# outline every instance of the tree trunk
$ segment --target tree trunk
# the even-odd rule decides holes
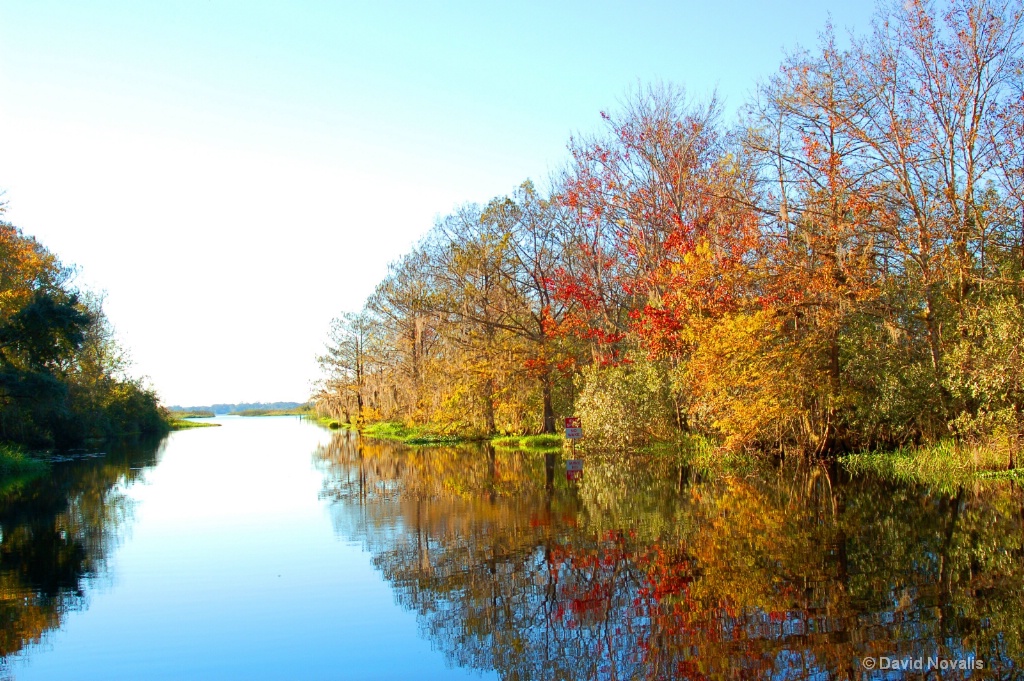
[[[552,391],[550,369],[546,369],[542,379],[543,413],[543,427],[542,432],[546,434],[552,434],[556,432],[556,420],[552,400]]]
[[[545,488],[552,491],[554,482],[555,460],[555,454],[551,453],[545,453]]]
[[[493,434],[497,432],[496,428],[494,402],[493,398],[495,391],[494,381],[493,378],[488,378],[485,383],[484,407],[485,425],[488,434]]]

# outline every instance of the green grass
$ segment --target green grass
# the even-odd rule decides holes
[[[199,428],[212,427],[218,427],[222,424],[216,423],[206,423],[202,422],[185,420],[172,417],[170,424],[171,431]]]
[[[365,436],[374,438],[399,441],[412,445],[452,444],[469,440],[454,433],[439,431],[435,426],[423,425],[408,426],[402,422],[392,421],[382,421],[365,426],[360,432]]]
[[[310,420],[322,426],[333,430],[340,429],[346,429],[351,428],[350,424],[345,423],[335,418],[326,416],[318,415],[312,413],[303,414],[305,419]]]
[[[977,478],[983,480],[1012,480],[1024,484],[1024,469],[1020,468],[1009,469],[1011,470],[987,471],[981,471],[977,474]]]
[[[468,435],[460,433],[452,428],[435,424],[409,425],[400,421],[380,421],[364,425],[360,432],[363,436],[376,439],[397,441],[416,446],[442,445],[491,440],[496,447],[512,449],[525,449],[533,451],[561,451],[563,439],[560,434],[550,434],[527,436],[505,436],[489,438],[483,435]],[[319,424],[332,429],[347,428],[356,428],[331,417],[308,415],[307,417]]]
[[[491,442],[495,447],[507,449],[526,450],[546,452],[560,451],[565,441],[561,434],[541,434],[537,435],[511,436],[501,436],[492,438]]]
[[[48,464],[32,457],[16,446],[0,444],[0,493],[6,493],[46,473],[49,469]]]
[[[855,474],[868,472],[890,480],[925,484],[949,491],[979,480],[994,479],[1024,479],[1024,473],[1019,470],[1007,470],[1007,456],[994,448],[959,445],[951,440],[945,440],[931,445],[903,448],[888,452],[864,452],[845,456],[840,459],[848,471]]]
[[[172,420],[179,420],[189,418],[211,418],[215,417],[214,411],[202,410],[200,411],[171,411],[170,416]]]

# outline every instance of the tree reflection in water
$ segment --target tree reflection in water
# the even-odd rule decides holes
[[[125,524],[131,519],[132,505],[124,490],[147,468],[156,465],[162,449],[157,442],[118,450],[99,457],[85,457],[53,464],[51,474],[17,489],[5,491],[0,497],[0,668],[4,671],[4,660],[31,643],[38,643],[47,631],[59,627],[66,613],[85,608],[87,604],[87,586],[106,575],[106,558],[121,539]]]
[[[781,468],[754,478],[699,480],[668,455],[590,455],[583,483],[571,488],[559,473],[547,488],[543,455],[476,446],[417,449],[340,433],[316,454],[339,534],[363,543],[404,606],[416,612],[426,635],[458,665],[496,671],[506,679],[862,678],[861,659],[868,657],[981,659],[987,676],[1019,677],[1024,616],[1024,494],[1010,483],[987,484],[946,496],[925,488],[843,477],[815,464]],[[941,678],[960,678],[964,672],[945,671]]]

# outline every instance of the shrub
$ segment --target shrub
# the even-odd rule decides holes
[[[587,440],[602,446],[634,446],[661,439],[670,439],[676,432],[670,392],[666,372],[647,359],[636,359],[623,365],[605,367],[593,366],[586,368],[581,374],[576,410],[581,419]]]

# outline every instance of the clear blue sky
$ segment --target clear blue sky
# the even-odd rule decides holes
[[[466,201],[484,201],[531,177],[541,182],[565,161],[568,136],[600,129],[599,111],[611,109],[637,83],[673,82],[702,97],[716,88],[734,111],[762,78],[777,70],[784,51],[812,45],[830,15],[837,29],[867,30],[872,6],[856,2],[406,2],[61,2],[4,0],[0,6],[0,189],[6,190],[9,219],[79,268],[81,284],[107,292],[107,310],[135,360],[135,372],[148,375],[168,404],[305,399],[330,318],[345,309],[358,309],[392,262],[429,228],[435,217]]]

